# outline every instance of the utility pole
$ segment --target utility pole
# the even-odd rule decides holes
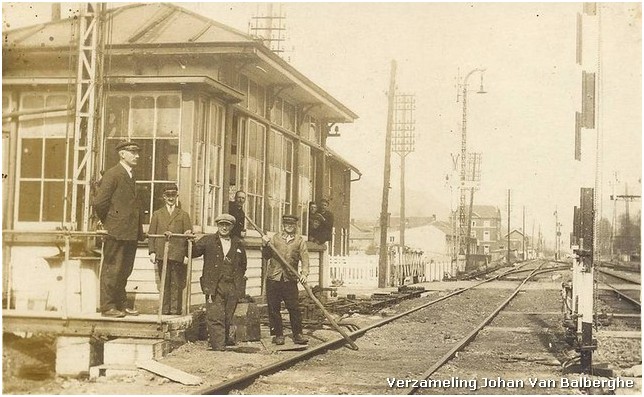
[[[510,265],[510,223],[511,209],[510,211],[511,205],[511,192],[509,188],[508,191],[508,196],[507,215],[508,219],[507,232],[507,264]]]
[[[555,230],[556,234],[555,239],[555,259],[556,261],[560,260],[560,225],[561,225],[558,220],[558,211],[556,206],[556,209],[554,213],[555,217]]]
[[[405,247],[405,231],[406,227],[405,204],[405,159],[408,154],[414,151],[415,147],[415,119],[414,115],[415,105],[415,95],[411,94],[396,94],[394,100],[394,117],[392,133],[392,151],[396,153],[400,156],[400,168],[401,172],[400,179],[401,186],[400,213],[400,245],[403,252]]]
[[[395,80],[397,64],[395,60],[391,60],[391,67],[390,83],[388,95],[388,109],[385,142],[385,158],[384,165],[383,186],[382,201],[380,219],[380,231],[379,264],[378,287],[383,288],[387,286],[388,272],[388,256],[387,237],[388,221],[389,217],[388,208],[389,191],[390,187],[391,161],[391,139],[393,119],[393,113],[395,93]]]
[[[480,181],[480,172],[476,172],[480,169],[480,161],[481,153],[471,153],[469,159],[472,164],[472,176],[468,179],[472,182],[472,186],[470,190],[470,198],[468,218],[467,223],[468,223],[467,236],[468,243],[466,245],[465,265],[466,269],[469,261],[471,246],[469,242],[471,238],[472,218],[473,207],[475,187],[476,182]],[[476,168],[478,164],[479,168]]]
[[[525,206],[523,206],[522,223],[522,236],[523,244],[522,249],[523,251],[522,258],[524,262],[526,259],[526,238],[525,219]]]

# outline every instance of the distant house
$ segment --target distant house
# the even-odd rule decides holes
[[[498,250],[501,238],[501,231],[502,227],[500,210],[496,207],[491,205],[474,205],[472,210],[471,221],[471,229],[470,236],[476,239],[476,250],[471,253],[484,254],[490,254],[494,251]],[[453,216],[458,222],[458,212],[454,212]]]
[[[349,254],[365,253],[371,246],[375,247],[374,242],[374,222],[361,222],[354,219],[351,219],[349,235]]]
[[[516,253],[518,259],[523,258],[524,245],[528,254],[529,252],[530,244],[529,237],[525,236],[521,231],[517,229],[513,229],[510,233],[510,237],[509,241],[510,251]],[[507,250],[507,244],[508,234],[506,233],[503,237],[503,249]],[[525,245],[523,244],[525,239]]]

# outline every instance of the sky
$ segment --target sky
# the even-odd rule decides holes
[[[527,233],[540,230],[551,245],[555,234],[555,209],[562,224],[563,246],[567,247],[572,224],[573,206],[578,205],[580,187],[595,187],[597,131],[582,130],[582,161],[574,161],[574,116],[581,108],[581,68],[575,63],[576,17],[582,3],[475,3],[281,3],[286,17],[287,36],[285,57],[292,65],[360,116],[354,123],[340,125],[340,138],[329,138],[328,145],[363,172],[362,180],[352,183],[352,218],[376,220],[379,215],[382,193],[388,86],[392,59],[397,62],[397,92],[416,95],[416,150],[406,157],[406,216],[432,216],[446,220],[450,208],[458,204],[458,190],[446,184],[446,175],[453,173],[451,154],[460,153],[463,102],[457,102],[457,85],[470,70],[485,68],[483,81],[486,94],[478,95],[481,72],[470,76],[467,100],[467,150],[482,153],[481,186],[475,195],[475,203],[498,206],[506,226],[508,188],[511,192],[511,228],[522,228],[522,213],[525,206]],[[612,219],[611,182],[618,173],[617,194],[623,194],[627,182],[630,195],[641,193],[642,147],[642,80],[641,3],[601,3],[601,69],[599,103],[601,216]],[[267,3],[183,3],[179,5],[247,33],[251,16],[264,15]],[[50,3],[3,4],[3,28],[46,22],[50,16]],[[393,153],[389,212],[399,214],[400,180],[399,157]],[[631,213],[638,212],[640,204],[631,204]],[[74,8],[72,3],[63,3],[63,11]],[[617,204],[618,212],[623,212],[624,203]]]

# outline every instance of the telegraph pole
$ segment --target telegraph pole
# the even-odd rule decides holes
[[[387,121],[385,141],[385,158],[384,165],[383,188],[382,201],[380,219],[380,234],[378,287],[383,288],[387,285],[388,267],[388,258],[387,235],[389,213],[388,212],[388,204],[390,184],[391,164],[391,141],[395,92],[396,61],[392,59],[391,64],[390,86],[388,93],[388,106]]]
[[[522,232],[523,236],[522,237],[523,242],[522,249],[523,251],[522,258],[524,262],[526,259],[526,238],[525,219],[525,206],[523,206],[522,223]]]
[[[400,156],[400,161],[401,173],[400,177],[401,189],[400,214],[400,246],[404,251],[405,243],[405,230],[406,226],[405,207],[405,159],[408,154],[414,151],[415,147],[415,119],[414,115],[415,105],[415,95],[409,94],[396,94],[394,100],[394,117],[392,133],[392,151],[396,153]]]
[[[508,196],[507,215],[508,219],[507,234],[507,264],[510,265],[510,220],[511,210],[510,212],[511,204],[511,196],[510,189],[508,189]]]

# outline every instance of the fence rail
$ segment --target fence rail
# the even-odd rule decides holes
[[[421,282],[439,281],[456,276],[457,266],[447,257],[435,259],[428,259],[418,252],[405,252],[401,254],[400,250],[390,250],[388,257],[390,271],[388,276],[389,286],[398,286],[406,284]],[[329,256],[328,276],[331,281],[336,283],[340,282],[344,285],[378,287],[378,255],[351,255],[349,256]]]

